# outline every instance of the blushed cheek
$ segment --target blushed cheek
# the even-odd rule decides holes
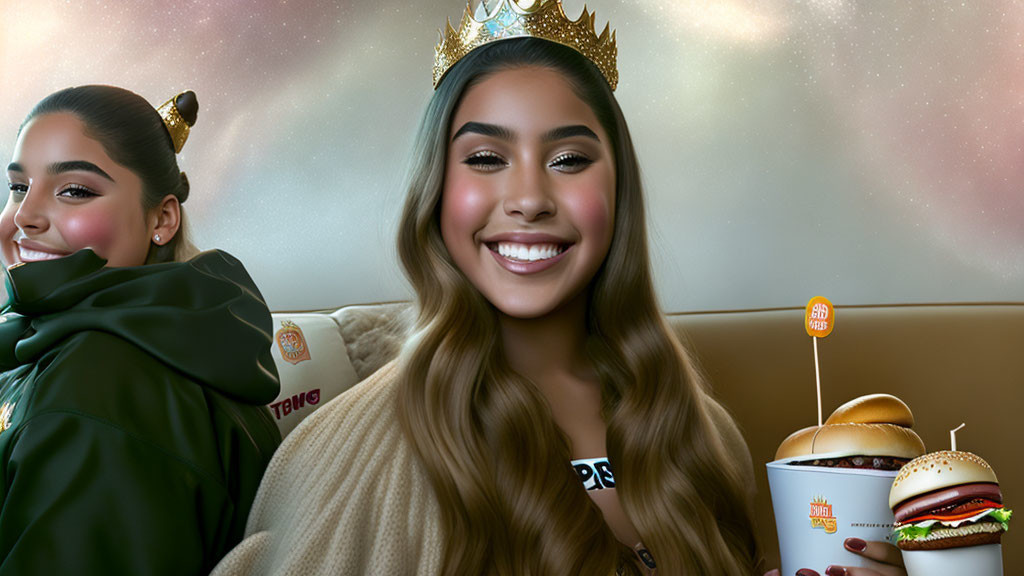
[[[115,219],[106,214],[83,212],[70,216],[63,221],[61,227],[61,234],[70,251],[76,251],[87,247],[92,249],[101,257],[110,258],[119,234],[125,235],[125,230],[118,230]]]
[[[17,205],[9,199],[6,206],[0,215],[0,247],[0,258],[2,258],[4,266],[9,266],[15,262],[14,253],[15,248],[13,241],[15,235],[18,229],[14,221],[14,216],[17,211],[13,208]]]
[[[583,189],[573,196],[572,207],[577,225],[581,232],[595,240],[600,240],[599,245],[608,246],[611,241],[614,224],[614,190],[602,190],[600,186]]]
[[[467,249],[474,250],[474,234],[486,225],[488,212],[490,207],[483,192],[456,179],[446,184],[442,195],[441,218],[441,232],[447,248],[452,255]]]
[[[588,230],[595,231],[602,231],[607,234],[610,233],[613,223],[613,216],[611,202],[606,198],[596,195],[589,195],[582,200],[580,208],[581,218],[586,222]]]

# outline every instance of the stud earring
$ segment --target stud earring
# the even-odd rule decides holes
[[[161,242],[161,237],[159,234],[155,234],[154,237],[154,242],[158,242],[157,243]]]

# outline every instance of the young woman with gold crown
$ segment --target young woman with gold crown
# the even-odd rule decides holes
[[[194,92],[182,93],[157,110],[135,93],[111,86],[81,86],[58,91],[39,102],[22,125],[7,174],[10,196],[0,218],[0,253],[5,264],[8,299],[0,325],[0,574],[205,574],[242,537],[247,514],[265,468],[281,438],[265,406],[279,391],[276,370],[270,354],[272,318],[256,287],[238,260],[218,250],[198,254],[185,237],[183,204],[190,187],[176,160],[199,110]]]
[[[613,95],[617,79],[615,34],[595,34],[594,18],[586,9],[576,22],[566,16],[559,0],[499,0],[466,12],[457,31],[448,25],[436,50],[433,95],[419,130],[407,199],[399,228],[398,253],[417,295],[418,323],[399,358],[309,417],[287,438],[271,464],[248,522],[248,538],[220,564],[214,574],[367,574],[472,575],[753,574],[760,560],[752,524],[753,469],[745,442],[727,412],[709,396],[686,352],[666,325],[652,289],[639,170],[626,123]]]
[[[433,94],[417,136],[412,177],[397,239],[401,260],[417,295],[418,323],[400,358],[306,419],[285,441],[270,466],[249,519],[247,539],[220,564],[214,574],[315,574],[576,575],[661,574],[752,574],[759,559],[752,524],[753,469],[744,441],[729,415],[705,392],[703,382],[663,319],[652,288],[639,169],[625,121],[613,94],[617,79],[615,34],[595,34],[594,18],[586,9],[576,22],[566,16],[559,0],[530,3],[502,0],[467,9],[458,30],[448,26],[436,51]]]

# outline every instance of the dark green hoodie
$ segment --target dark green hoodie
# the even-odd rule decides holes
[[[278,376],[270,353],[272,321],[263,299],[241,264],[227,253],[210,250],[187,262],[104,269],[105,261],[86,249],[65,258],[16,266],[6,275],[9,304],[0,320],[0,510],[0,575],[115,574],[206,574],[243,535],[246,518],[264,470],[281,438],[265,406],[279,393]]]

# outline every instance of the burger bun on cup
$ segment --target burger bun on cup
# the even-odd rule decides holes
[[[922,440],[911,428],[914,423],[913,415],[908,406],[897,397],[887,394],[872,394],[854,399],[837,408],[821,427],[812,426],[794,432],[781,443],[775,455],[776,460],[807,456],[811,459],[817,454],[827,454],[833,458],[853,456],[885,456],[908,460],[923,454],[925,450]]]
[[[888,503],[894,512],[897,546],[901,549],[910,574],[969,574],[981,576],[998,576],[1002,574],[1001,549],[1000,540],[1008,525],[1012,512],[1004,507],[1002,495],[995,473],[985,460],[970,452],[954,451],[941,451],[924,455],[906,464],[893,482]]]
[[[903,464],[925,452],[923,441],[910,428],[914,423],[913,415],[905,403],[890,394],[873,394],[854,399],[836,409],[821,426],[812,426],[794,432],[780,444],[774,460],[766,464],[780,549],[782,572],[789,575],[806,568],[823,574],[829,565],[870,566],[872,561],[843,548],[845,538],[857,538],[870,541],[886,541],[892,534],[893,515],[887,503],[887,496],[897,472]]]

